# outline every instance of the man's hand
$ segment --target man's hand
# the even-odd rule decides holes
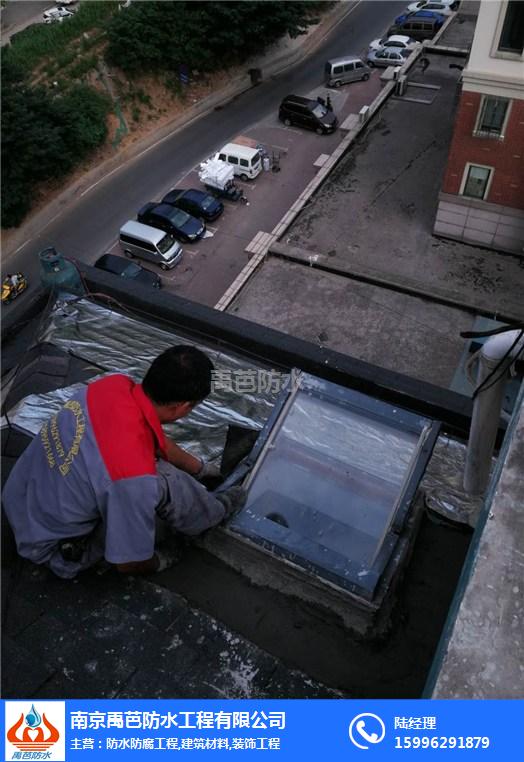
[[[216,499],[223,504],[226,512],[224,517],[225,519],[229,518],[239,511],[245,504],[247,497],[247,491],[239,486],[233,486],[219,494],[215,495]]]
[[[218,479],[222,478],[220,467],[213,463],[209,462],[202,462],[201,469],[195,474],[195,478],[202,483],[208,479]]]

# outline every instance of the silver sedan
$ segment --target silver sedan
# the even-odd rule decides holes
[[[378,50],[369,50],[367,57],[367,62],[370,67],[376,66],[377,67],[402,66],[407,58],[411,55],[412,51],[408,49],[391,48],[385,47]]]

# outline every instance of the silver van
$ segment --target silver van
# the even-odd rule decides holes
[[[341,58],[333,59],[326,62],[325,67],[325,81],[327,86],[332,86],[337,87],[350,82],[369,79],[370,73],[369,67],[363,62],[361,58],[354,56],[347,56]]]
[[[159,265],[161,269],[166,270],[173,268],[182,258],[182,247],[172,234],[135,221],[128,221],[120,230],[119,242],[126,256],[133,258],[137,257]]]

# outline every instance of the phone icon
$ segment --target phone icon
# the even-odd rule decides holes
[[[356,724],[356,728],[358,732],[359,732],[363,739],[370,743],[374,744],[378,742],[379,736],[377,733],[373,732],[368,734],[365,729],[365,724],[364,720],[359,720]]]
[[[349,726],[349,737],[351,742],[357,747],[361,749],[369,749],[371,745],[375,745],[381,742],[385,736],[385,727],[384,723],[380,717],[372,713],[362,713],[353,718]]]

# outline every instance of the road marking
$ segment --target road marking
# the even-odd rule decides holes
[[[28,239],[22,244],[14,251],[11,254],[4,258],[4,261],[6,261],[11,257],[13,256],[22,249],[29,243],[34,239]]]
[[[298,134],[303,134],[303,132],[289,126],[289,127],[285,125],[284,126],[276,125],[276,128],[285,130],[288,132],[292,132]]]

